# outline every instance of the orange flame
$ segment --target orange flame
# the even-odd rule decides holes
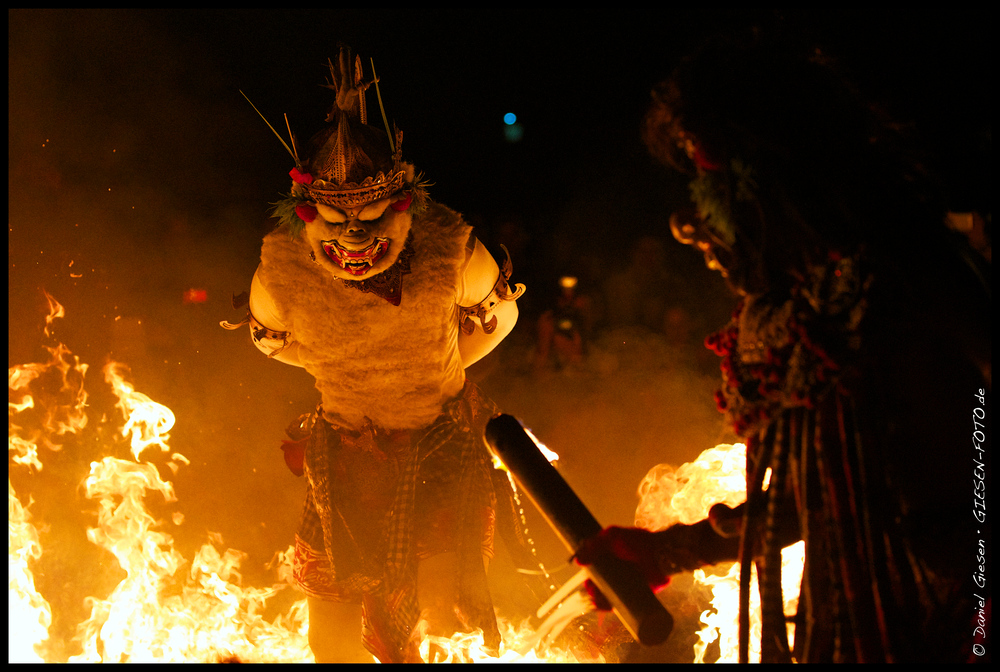
[[[44,331],[46,337],[50,337],[52,335],[49,330],[55,319],[65,317],[65,312],[63,306],[50,295],[42,289],[49,305],[49,314],[45,317],[46,324]]]
[[[50,450],[60,450],[61,442],[52,441],[52,437],[61,437],[79,432],[86,427],[88,420],[86,410],[88,396],[84,388],[84,377],[88,368],[61,343],[54,347],[42,346],[51,354],[48,362],[12,366],[8,371],[9,401],[9,436],[17,435],[16,446],[9,444],[9,448],[18,454],[12,459],[19,464],[28,464],[41,471],[42,465],[37,456],[37,440]],[[45,432],[35,430],[31,439],[24,439],[18,435],[22,428],[13,424],[13,416],[40,404],[45,415],[41,422]],[[45,381],[43,393],[46,399],[39,403],[26,391],[33,382],[40,379]]]
[[[502,641],[498,655],[494,655],[486,648],[482,631],[478,630],[473,633],[457,633],[449,638],[425,635],[418,648],[422,659],[425,663],[458,663],[462,662],[485,663],[604,663],[603,655],[594,656],[553,645],[553,640],[572,619],[593,608],[588,599],[581,592],[573,592],[553,614],[551,618],[536,629],[527,620],[516,626],[504,617],[497,619]],[[575,584],[574,589],[581,584],[581,580]]]
[[[692,524],[706,518],[712,505],[721,502],[733,508],[746,500],[745,466],[746,462],[746,447],[742,444],[723,444],[702,452],[696,460],[675,469],[667,464],[658,465],[650,471],[639,486],[640,501],[636,513],[636,525],[651,530],[660,530],[675,524]],[[719,640],[720,654],[719,662],[738,662],[738,625],[740,569],[738,563],[721,563],[712,568],[694,570],[695,584],[710,586],[713,594],[712,609],[702,613],[701,620],[706,626],[698,632],[699,640],[694,646],[695,662],[702,664],[709,644]],[[804,561],[804,543],[800,542],[782,550],[782,591],[786,615],[793,615],[796,609]],[[760,601],[755,571],[751,579],[750,609],[751,613],[750,662],[760,662]],[[789,623],[789,642],[794,640],[794,626]]]
[[[9,504],[8,508],[9,536],[9,565],[8,569],[9,583],[9,662],[44,662],[39,650],[43,642],[48,639],[48,630],[51,624],[51,609],[48,603],[35,589],[34,576],[28,564],[38,560],[42,553],[37,531],[28,521],[29,515],[18,499],[13,486],[9,480]]]
[[[238,569],[244,554],[230,549],[220,554],[218,535],[202,547],[189,564],[174,547],[174,542],[145,507],[146,495],[156,491],[168,502],[176,502],[172,484],[162,479],[155,465],[137,461],[145,449],[154,446],[168,452],[167,438],[175,420],[172,411],[137,392],[123,377],[124,366],[112,362],[105,369],[105,377],[115,391],[125,422],[121,435],[129,440],[135,462],[106,456],[92,463],[83,487],[87,497],[97,502],[97,526],[86,531],[89,540],[114,554],[127,576],[106,599],[88,598],[91,616],[77,628],[82,652],[69,658],[72,662],[187,661],[297,662],[313,660],[307,641],[306,600],[299,600],[287,614],[268,623],[261,614],[266,600],[287,586],[281,583],[265,588],[243,588]],[[59,448],[50,438],[86,428],[86,397],[82,381],[86,368],[63,344],[48,349],[52,358],[47,364],[31,364],[9,368],[9,449],[14,463],[35,470],[42,469],[38,444]],[[42,555],[37,533],[9,480],[9,662],[47,661],[44,646],[52,619],[50,606],[35,588],[30,565],[37,563]],[[22,412],[36,407],[44,421],[27,438],[13,420]],[[38,396],[26,393],[31,383],[38,380],[62,380],[58,390],[47,382]],[[280,554],[279,580],[288,578],[291,550]],[[51,306],[47,325],[64,314],[59,303],[47,295]],[[169,466],[175,471],[188,460],[175,452]],[[184,517],[176,511],[172,517],[178,524]]]
[[[54,348],[46,347],[51,356],[49,363],[10,367],[8,371],[9,397],[8,446],[11,462],[39,472],[43,468],[38,449],[39,440],[53,451],[61,446],[49,440],[49,436],[60,436],[77,431],[86,425],[86,395],[81,385],[87,367],[79,363],[63,345]],[[8,520],[9,632],[9,662],[43,662],[42,648],[49,635],[52,618],[51,607],[37,590],[31,566],[37,562],[42,554],[38,531],[29,521],[30,515],[17,496],[13,483],[9,480]],[[35,407],[35,399],[26,391],[33,381],[47,375],[51,372],[60,379],[58,389],[51,385],[47,387],[48,393],[65,402],[59,412],[47,408],[44,421],[49,430],[46,434],[35,431],[29,439],[21,435],[22,428],[13,422],[20,413]],[[55,319],[65,316],[62,306],[46,293],[50,312],[46,319],[45,335],[50,336],[49,328]]]
[[[745,446],[741,444],[722,444],[704,451],[693,462],[684,464],[677,469],[667,464],[660,464],[650,470],[639,485],[638,494],[640,499],[635,516],[635,525],[654,531],[661,530],[675,524],[692,524],[704,519],[712,505],[721,502],[733,507],[745,500]]]
[[[166,441],[170,438],[168,433],[175,423],[175,417],[170,409],[153,401],[147,396],[136,391],[124,378],[124,365],[111,361],[104,368],[105,380],[110,384],[119,400],[117,406],[123,413],[126,422],[121,431],[122,435],[128,438],[131,434],[131,448],[133,456],[138,460],[144,449],[156,445],[164,452],[169,450]]]

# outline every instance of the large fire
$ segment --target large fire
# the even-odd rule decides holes
[[[174,423],[173,412],[138,392],[125,380],[125,367],[112,362],[103,369],[123,415],[122,438],[129,440],[132,461],[106,456],[91,463],[89,474],[82,475],[84,495],[96,504],[98,524],[85,532],[88,540],[113,554],[126,576],[106,598],[89,597],[90,617],[78,625],[74,644],[79,653],[68,657],[70,662],[180,662],[237,660],[247,662],[292,662],[313,660],[306,639],[307,619],[304,600],[297,602],[287,614],[268,622],[261,615],[266,600],[285,587],[281,582],[263,589],[242,587],[238,569],[244,554],[230,549],[220,553],[221,537],[203,546],[189,562],[174,548],[174,540],[147,508],[147,497],[157,493],[167,502],[175,502],[173,487],[151,462],[142,461],[142,453],[152,446],[168,453],[168,434]],[[88,425],[83,380],[88,368],[62,344],[47,348],[51,357],[47,363],[20,365],[9,368],[9,454],[12,462],[35,473],[44,469],[39,446],[58,450],[67,434],[83,432]],[[48,643],[52,614],[49,603],[37,592],[32,567],[43,554],[38,531],[9,478],[9,662],[54,661]],[[40,424],[28,431],[17,424],[28,409],[39,411]],[[50,313],[46,321],[46,337],[54,320],[64,315],[63,307],[49,297]],[[175,452],[167,465],[175,472],[189,461]],[[41,395],[33,394],[32,383],[45,379]],[[171,521],[180,525],[183,516],[176,512]]]
[[[222,539],[214,534],[189,561],[176,549],[173,538],[150,511],[149,497],[176,503],[173,486],[143,454],[151,448],[169,454],[169,433],[176,422],[171,410],[139,392],[126,380],[126,366],[111,361],[102,371],[123,416],[119,439],[127,443],[132,460],[103,456],[90,464],[89,474],[81,474],[83,492],[96,508],[97,524],[86,531],[87,540],[112,554],[126,577],[105,598],[87,597],[90,616],[78,625],[69,662],[311,662],[313,658],[307,642],[308,620],[306,600],[298,600],[287,613],[269,622],[262,615],[266,601],[287,586],[292,549],[278,555],[279,583],[265,588],[243,587],[239,570],[244,553],[230,549],[220,553]],[[42,448],[59,450],[62,436],[81,433],[88,427],[87,398],[83,383],[88,368],[61,343],[48,349],[49,362],[14,366],[9,369],[9,452],[12,465],[37,473],[44,468]],[[43,555],[39,532],[9,479],[9,662],[58,662],[48,641],[52,617],[51,606],[35,587],[33,567]],[[449,640],[427,637],[420,647],[427,662],[451,661],[538,662],[545,660],[594,660],[547,644],[571,619],[588,609],[578,594],[560,603],[546,627],[538,629],[501,620],[504,644],[498,659],[484,649],[482,634],[458,634]],[[56,319],[65,316],[62,306],[49,296],[50,313],[46,320],[46,337]],[[190,461],[174,452],[166,464],[174,474]],[[37,426],[27,430],[20,426],[28,409],[37,411]],[[46,380],[43,395],[33,395],[32,382]],[[172,515],[174,525],[184,522],[180,512]]]
[[[9,662],[219,662],[311,662],[306,601],[300,598],[286,613],[267,621],[263,614],[267,600],[288,587],[291,551],[278,554],[278,582],[265,588],[243,587],[239,568],[246,555],[223,546],[222,538],[215,534],[188,560],[175,547],[174,540],[150,510],[150,499],[176,503],[174,489],[153,462],[142,458],[151,447],[170,454],[169,433],[176,422],[171,410],[133,389],[124,366],[113,362],[104,367],[104,380],[113,390],[122,418],[119,442],[127,442],[131,460],[101,455],[80,478],[83,493],[96,510],[96,524],[85,531],[88,541],[112,554],[125,576],[106,597],[87,597],[89,616],[77,626],[69,654],[57,657],[49,637],[54,611],[37,589],[33,572],[44,552],[40,540],[46,525],[31,521],[31,503],[23,504],[9,478]],[[48,348],[48,362],[13,366],[9,370],[9,454],[12,468],[38,474],[44,467],[43,450],[61,450],[67,436],[89,432],[84,380],[88,368],[61,343]],[[485,649],[481,633],[458,634],[448,639],[426,637],[419,648],[426,662],[603,662],[600,650],[576,651],[556,645],[558,634],[593,607],[579,588],[587,575],[582,571],[563,585],[535,615],[546,620],[539,627],[500,620],[503,644],[498,658]],[[636,524],[651,529],[700,520],[715,501],[737,505],[744,495],[743,447],[719,446],[676,470],[660,465],[641,484]],[[725,572],[695,572],[696,581],[714,586],[713,609],[701,615],[705,626],[693,657],[701,663],[709,642],[720,640],[721,661],[735,660],[738,566]],[[64,310],[49,296],[50,314],[46,319],[45,336]],[[190,463],[182,454],[172,453],[165,465],[174,473]],[[786,570],[785,596],[797,595],[797,578]],[[801,567],[801,551],[796,559],[783,554],[786,564]],[[184,515],[175,511],[170,522],[181,525]],[[794,599],[786,599],[786,607],[794,610]]]

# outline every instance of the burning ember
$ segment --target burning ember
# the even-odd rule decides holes
[[[666,464],[657,465],[647,475],[638,488],[640,500],[636,513],[636,525],[654,531],[676,524],[692,524],[706,518],[711,507],[720,502],[734,508],[746,499],[745,469],[747,448],[743,444],[723,445],[702,452],[697,459],[676,469]],[[720,657],[717,662],[738,662],[738,625],[740,568],[738,563],[721,563],[707,571],[698,568],[693,574],[696,585],[710,586],[713,594],[712,609],[702,612],[701,622],[705,624],[698,634],[700,640],[694,645],[695,663],[704,663],[708,645],[719,641]],[[799,542],[782,550],[782,594],[784,598],[784,613],[788,616],[795,615],[804,561],[804,542]],[[750,662],[760,662],[760,601],[755,569],[751,578],[750,608],[751,612]],[[788,624],[789,643],[794,639],[794,625]]]
[[[143,452],[152,446],[168,453],[168,433],[175,421],[171,411],[138,392],[124,379],[124,366],[113,362],[104,368],[105,380],[111,385],[124,419],[121,436],[129,441],[133,461],[106,456],[92,463],[83,483],[85,496],[96,503],[97,525],[85,532],[88,540],[113,554],[126,576],[106,598],[88,597],[89,618],[78,625],[74,644],[79,653],[68,658],[72,662],[184,662],[229,660],[271,662],[312,661],[307,642],[305,599],[295,604],[288,613],[268,623],[261,615],[266,600],[287,586],[280,583],[267,588],[242,588],[238,568],[245,554],[229,549],[220,554],[221,538],[213,538],[189,562],[174,547],[174,541],[146,507],[146,497],[155,491],[167,502],[176,502],[171,482],[163,480],[156,466],[140,459]],[[86,399],[83,382],[87,369],[63,344],[46,348],[52,357],[47,363],[15,366],[9,369],[9,456],[14,468],[27,468],[33,475],[44,469],[38,446],[59,450],[62,436],[83,432],[87,426]],[[36,589],[32,568],[43,555],[38,532],[9,479],[9,662],[53,661],[48,642],[53,610]],[[48,337],[53,320],[64,315],[61,306],[49,296],[50,310],[45,332]],[[32,408],[41,424],[26,430],[20,424]],[[175,472],[189,461],[175,452],[167,465]],[[184,517],[175,512],[173,522],[180,525]]]

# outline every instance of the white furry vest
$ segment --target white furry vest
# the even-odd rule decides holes
[[[382,298],[347,286],[309,258],[310,247],[304,238],[291,239],[284,227],[265,236],[262,248],[260,279],[281,313],[293,339],[301,343],[300,360],[316,381],[326,419],[336,426],[360,429],[368,418],[374,425],[389,430],[422,428],[440,414],[443,403],[461,391],[465,378],[457,343],[458,331],[457,304],[460,275],[465,259],[465,245],[471,230],[457,213],[432,201],[421,215],[413,217],[410,235],[414,253],[410,262],[411,272],[403,276],[401,305],[395,307]]]

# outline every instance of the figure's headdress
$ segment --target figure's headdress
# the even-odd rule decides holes
[[[325,85],[336,92],[336,101],[326,119],[330,125],[315,135],[309,143],[308,154],[303,163],[306,172],[312,177],[311,181],[295,182],[312,201],[342,208],[351,208],[388,197],[400,190],[404,183],[404,170],[401,164],[401,150],[402,134],[398,129],[390,136],[387,122],[385,132],[367,124],[365,90],[378,79],[364,80],[360,56],[356,57],[352,65],[350,49],[341,48],[337,66],[329,62],[332,81]]]
[[[257,111],[293,157],[296,165],[289,173],[293,180],[291,192],[282,200],[274,204],[273,214],[281,224],[288,224],[292,235],[296,235],[316,214],[310,203],[319,203],[348,210],[388,197],[408,187],[422,197],[423,192],[419,177],[414,184],[407,184],[406,175],[407,166],[401,160],[402,132],[394,127],[390,133],[373,66],[372,79],[364,81],[360,56],[352,58],[350,49],[342,46],[336,65],[328,60],[332,80],[323,86],[336,92],[336,101],[325,119],[329,124],[309,141],[304,155],[300,156],[289,126],[290,147],[257,109]],[[376,87],[385,130],[367,124],[365,92],[374,83]]]

